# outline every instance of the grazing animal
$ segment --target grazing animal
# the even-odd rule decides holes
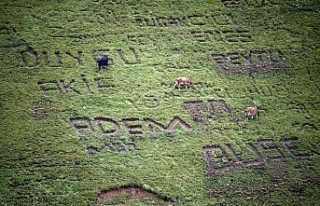
[[[259,109],[258,111],[257,107],[247,107],[243,110],[245,113],[246,121],[248,121],[251,116],[251,119],[256,118],[254,119],[258,118],[259,114]]]
[[[99,56],[96,61],[96,65],[98,69],[99,70],[104,67],[106,67],[110,64],[109,62],[113,60],[107,55],[102,55],[104,56]]]
[[[187,77],[179,77],[175,79],[174,84],[174,88],[177,88],[177,86],[180,91],[180,86],[183,85],[190,88],[193,87],[193,83],[191,79]]]

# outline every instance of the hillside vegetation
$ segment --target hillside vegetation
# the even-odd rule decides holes
[[[242,205],[317,205],[320,197],[320,137],[320,54],[320,2],[316,0],[175,0],[29,0],[2,0],[0,4],[0,119],[0,205],[40,205],[181,205],[185,206]],[[176,77],[190,77],[194,83],[194,88],[173,88]],[[98,71],[96,67],[96,58],[107,53],[113,60],[109,66]],[[246,120],[243,109],[248,106],[256,106],[260,111],[259,118]]]

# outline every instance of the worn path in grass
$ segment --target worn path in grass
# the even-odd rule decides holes
[[[14,1],[3,0],[0,4],[0,120],[0,205],[234,205],[316,205],[319,199],[320,107],[319,55],[320,51],[319,36],[319,0],[285,1],[238,0],[164,1],[108,0]],[[192,89],[173,89],[173,80],[180,76],[190,77],[196,86]],[[246,122],[242,109],[247,106],[256,106],[261,110],[259,119]],[[95,59],[101,54],[109,54],[113,60],[112,64],[98,72],[95,66]]]

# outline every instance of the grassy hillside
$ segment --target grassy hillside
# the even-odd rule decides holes
[[[200,206],[223,205],[317,205],[320,197],[319,179],[320,171],[320,96],[320,39],[319,22],[320,2],[316,0],[203,0],[199,1],[137,0],[53,0],[39,1],[3,0],[0,4],[0,119],[0,205],[195,205]],[[190,77],[194,83],[194,88],[173,88],[174,79],[182,76]],[[96,69],[96,57],[107,53],[113,59],[112,64],[100,71]],[[259,118],[247,121],[242,110],[247,106],[257,106],[261,112]]]

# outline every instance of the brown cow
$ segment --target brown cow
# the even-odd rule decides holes
[[[183,85],[190,88],[193,87],[193,83],[191,79],[187,77],[179,77],[175,79],[174,84],[174,88],[177,88],[177,86],[180,91],[180,86]]]
[[[243,110],[245,113],[246,121],[248,121],[251,116],[251,119],[255,119],[253,118],[257,119],[259,115],[259,109],[258,111],[257,107],[247,107]]]

